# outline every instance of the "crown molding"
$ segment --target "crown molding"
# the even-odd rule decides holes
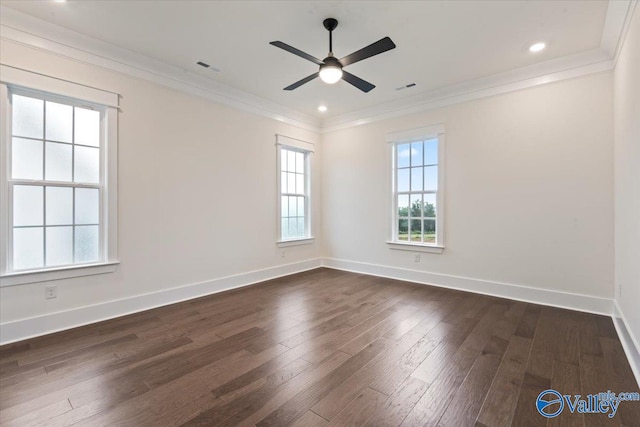
[[[600,48],[493,75],[485,78],[464,82],[459,84],[420,93],[408,98],[325,119],[322,123],[322,132],[326,133],[400,116],[430,110],[473,100],[497,95],[550,83],[610,70],[614,68],[631,23],[632,17],[639,0],[609,0],[601,39]]]
[[[613,69],[613,60],[598,48],[590,51],[545,62],[493,75],[485,78],[473,80],[450,86],[420,93],[407,98],[382,104],[374,107],[325,119],[322,124],[322,132],[326,133],[387,119],[439,108],[455,104],[506,93]]]
[[[601,39],[601,49],[606,53],[616,62],[630,26],[632,16],[639,0],[610,0],[609,2]]]
[[[292,109],[220,83],[187,70],[155,59],[99,40],[0,5],[0,38],[75,60],[146,80],[242,110],[315,132],[320,132],[320,120]]]
[[[90,37],[0,5],[0,38],[75,60],[150,81],[219,103],[318,133],[326,133],[383,120],[542,85],[613,69],[627,32],[638,0],[610,0],[607,11],[600,48],[585,52],[438,89],[419,93],[412,96],[322,120],[204,77],[190,71]]]

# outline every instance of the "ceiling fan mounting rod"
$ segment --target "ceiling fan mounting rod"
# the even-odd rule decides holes
[[[324,28],[325,27],[329,32],[329,55],[333,57],[332,40],[332,31],[337,27],[338,23],[338,21],[334,18],[328,18],[323,21]]]

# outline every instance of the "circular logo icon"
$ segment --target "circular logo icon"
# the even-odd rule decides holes
[[[543,416],[548,418],[552,418],[558,416],[562,412],[564,407],[564,403],[563,398],[561,394],[554,390],[550,389],[544,391],[539,394],[536,400],[536,407],[539,413]]]

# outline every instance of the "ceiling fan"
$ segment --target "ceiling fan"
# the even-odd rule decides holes
[[[333,84],[342,79],[366,93],[376,87],[374,85],[358,77],[343,70],[343,67],[379,54],[397,47],[389,37],[385,37],[378,41],[338,60],[334,57],[332,49],[332,31],[338,26],[338,21],[333,18],[328,18],[323,21],[324,26],[329,32],[329,52],[327,57],[323,61],[317,58],[280,41],[274,41],[269,43],[286,51],[319,65],[319,71],[296,82],[284,88],[284,90],[293,90],[306,83],[318,77],[327,84]]]

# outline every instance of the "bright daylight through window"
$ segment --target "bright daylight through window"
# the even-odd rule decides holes
[[[429,136],[412,138],[407,141],[393,141],[393,196],[394,206],[392,242],[426,246],[442,246],[442,235],[441,212],[442,195],[440,189],[442,172],[440,163],[442,158],[441,147],[442,135],[436,134]]]
[[[100,112],[68,103],[51,101],[42,97],[12,93],[9,100],[12,107],[11,134],[11,174],[8,181],[12,213],[10,218],[11,230],[11,270],[28,270],[49,267],[98,262],[102,259],[100,210],[102,186],[100,167]]]
[[[309,165],[309,152],[286,146],[279,146],[280,190],[280,241],[303,239],[310,237],[309,226]]]

